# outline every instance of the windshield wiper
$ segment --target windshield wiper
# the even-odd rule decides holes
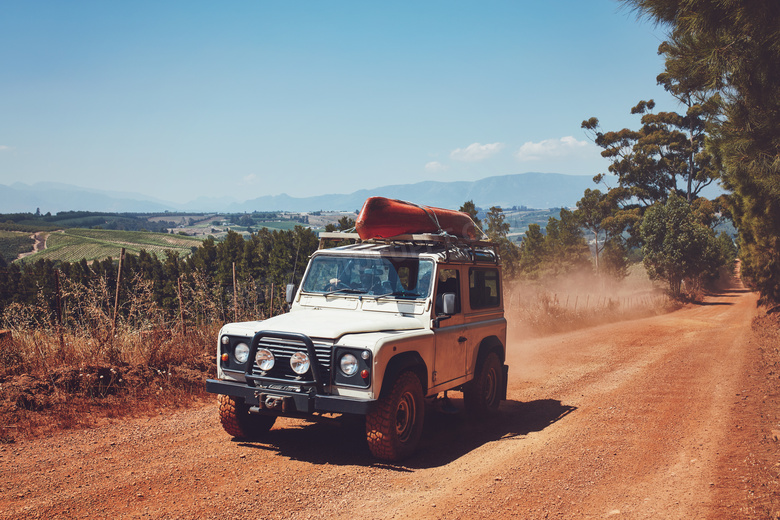
[[[355,294],[363,294],[367,291],[361,289],[345,288],[339,288],[323,294],[326,296],[326,297],[330,295],[338,293]]]
[[[416,297],[420,297],[423,295],[415,292],[405,291],[394,291],[396,292],[391,292],[383,294],[377,295],[369,295],[369,297],[378,298],[393,296],[409,298]]]

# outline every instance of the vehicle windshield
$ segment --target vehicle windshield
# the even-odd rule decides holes
[[[434,264],[431,260],[412,258],[368,257],[317,255],[312,261],[302,288],[306,292],[330,294],[359,294],[379,297],[416,298],[425,298],[429,295]]]

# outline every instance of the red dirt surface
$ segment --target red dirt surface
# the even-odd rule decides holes
[[[761,326],[750,328],[756,311],[756,296],[738,285],[670,314],[533,339],[513,335],[509,341],[509,396],[494,419],[480,423],[429,409],[419,452],[399,466],[371,459],[360,426],[349,421],[311,422],[280,419],[264,442],[235,442],[219,426],[215,399],[199,407],[167,412],[0,446],[0,518],[374,518],[530,518],[666,518],[778,518],[778,486],[778,392],[774,353],[766,349]]]

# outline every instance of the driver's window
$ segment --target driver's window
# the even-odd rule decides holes
[[[461,308],[460,299],[460,289],[459,272],[455,269],[441,269],[438,274],[438,280],[436,294],[436,299],[435,303],[436,307],[436,313],[439,314],[443,312],[443,295],[446,293],[451,293],[455,294],[456,306],[455,304],[456,313],[460,313]]]

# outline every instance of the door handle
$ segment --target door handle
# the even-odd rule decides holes
[[[467,341],[467,338],[463,336],[461,336],[458,338],[458,342],[461,343],[463,343]]]

